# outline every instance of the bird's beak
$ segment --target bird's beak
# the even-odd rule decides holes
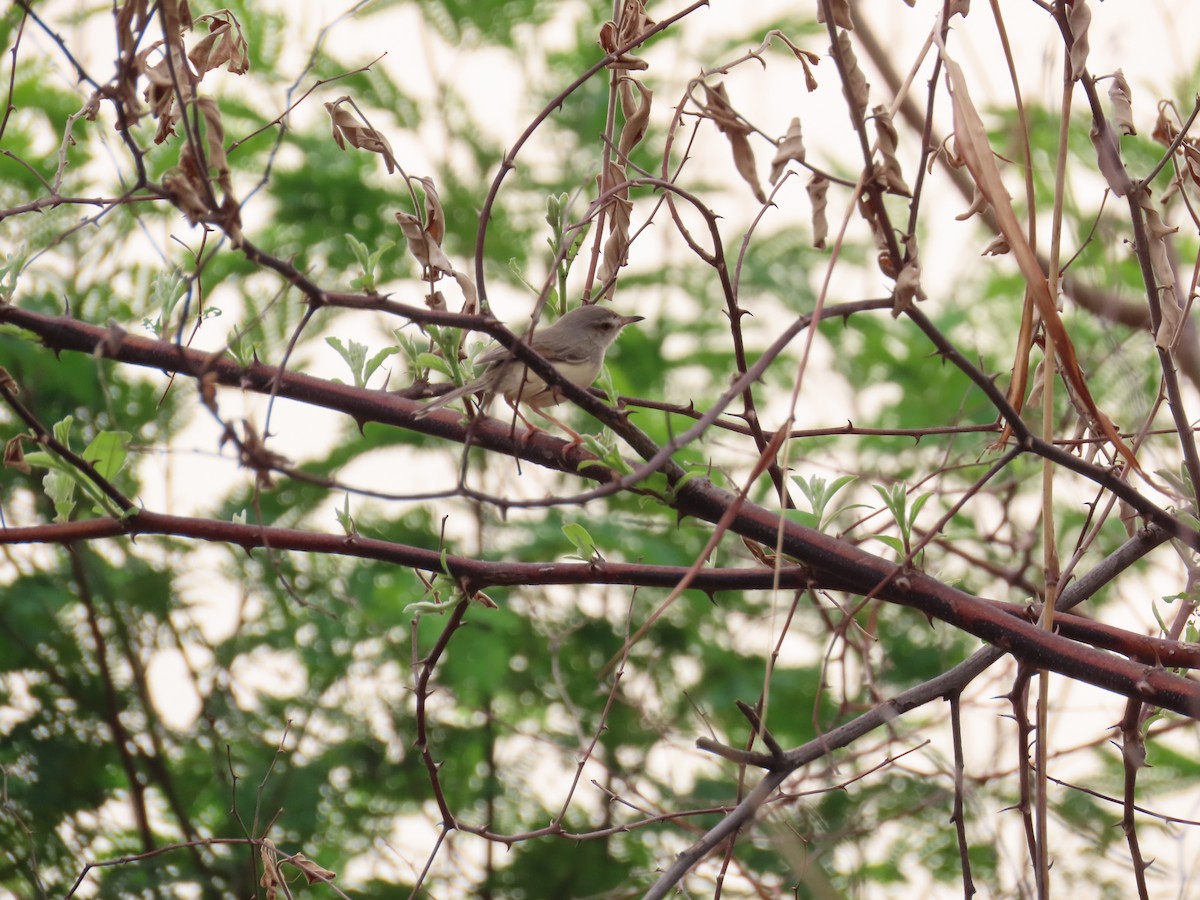
[[[623,327],[645,320],[644,316],[626,316],[620,317],[621,327]]]

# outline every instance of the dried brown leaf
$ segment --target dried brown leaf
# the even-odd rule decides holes
[[[1002,234],[993,239],[980,255],[985,256],[996,256],[1005,255],[1009,253],[1011,249],[1007,241]]]
[[[987,199],[977,184],[974,187],[971,203],[967,210],[954,216],[956,221],[965,221],[976,215],[982,215],[988,207]]]
[[[1090,50],[1089,41],[1089,32],[1092,15],[1086,0],[1076,0],[1067,8],[1067,20],[1071,33],[1071,43],[1069,55],[1071,80],[1078,80],[1084,72]]]
[[[388,174],[392,173],[398,166],[389,143],[383,135],[368,125],[359,122],[350,110],[343,108],[341,104],[349,100],[349,97],[342,97],[332,103],[324,103],[325,107],[331,118],[333,139],[341,149],[345,149],[347,143],[356,148],[379,154],[383,157]]]
[[[1133,121],[1131,103],[1131,89],[1122,71],[1119,67],[1112,75],[1108,95],[1113,108],[1113,118],[1122,135],[1136,135],[1137,131]]]
[[[1167,226],[1147,197],[1141,203],[1147,237],[1147,247],[1152,271],[1158,293],[1161,318],[1155,336],[1156,346],[1165,349],[1172,349],[1177,341],[1183,322],[1183,312],[1176,295],[1176,280],[1166,239],[1170,235],[1178,231],[1177,227]]]
[[[813,246],[818,249],[825,249],[828,232],[828,223],[826,214],[827,206],[828,179],[821,175],[815,174],[808,180],[807,191],[812,208]]]
[[[841,55],[846,73],[843,89],[844,95],[857,111],[860,116],[864,114],[868,106],[869,92],[869,86],[861,69],[858,64],[852,45],[848,31],[838,31],[838,46],[835,51]],[[831,54],[835,52],[831,47]]]
[[[1044,396],[1045,382],[1045,365],[1046,361],[1044,357],[1038,362],[1026,402],[1026,407],[1040,407]]]
[[[196,23],[207,21],[209,26],[209,34],[200,40],[189,52],[189,58],[201,77],[207,72],[225,65],[232,74],[243,74],[249,70],[248,46],[236,16],[229,10],[224,9],[200,16]]]
[[[144,96],[150,108],[151,115],[160,122],[153,141],[158,145],[174,134],[174,126],[179,117],[177,100],[185,106],[190,103],[194,95],[194,86],[198,79],[194,74],[179,42],[172,43],[157,64],[149,65],[148,58],[165,46],[160,42],[155,42],[138,54],[135,64],[148,81]]]
[[[1132,452],[1122,439],[1109,419],[1096,405],[1078,362],[1073,343],[1061,321],[1054,298],[1050,294],[1047,278],[1020,225],[996,163],[984,125],[970,97],[965,78],[959,66],[943,52],[947,80],[950,85],[956,146],[976,184],[994,210],[1000,232],[1008,241],[1045,327],[1055,343],[1066,383],[1091,421],[1136,470],[1141,468]]]
[[[219,414],[218,406],[216,401],[218,382],[218,374],[214,371],[207,371],[199,378],[199,389],[200,395],[203,405],[207,408],[215,415]]]
[[[876,176],[888,192],[911,198],[911,191],[904,180],[898,160],[895,154],[898,146],[898,135],[888,111],[883,105],[878,105],[872,110],[881,162],[875,169]]]
[[[276,900],[279,888],[286,885],[277,863],[277,856],[274,843],[268,839],[264,839],[260,848],[260,857],[263,869],[263,874],[260,880],[260,886],[265,887],[267,900]]]
[[[213,98],[201,97],[196,104],[205,124],[205,144],[208,164],[217,169],[221,176],[227,175],[229,170],[224,145],[225,133],[219,107]]]
[[[304,875],[308,884],[327,883],[336,878],[336,873],[323,867],[308,859],[300,853],[284,861],[299,868]]]
[[[1159,101],[1157,108],[1157,115],[1155,125],[1152,134],[1152,139],[1165,146],[1169,146],[1178,134],[1178,130],[1171,121],[1168,115],[1168,110],[1173,109],[1169,101]]]
[[[625,184],[626,178],[625,168],[616,162],[610,162],[603,176],[597,180],[601,193],[611,192],[604,205],[607,212],[609,233],[603,248],[601,265],[597,275],[599,283],[606,286],[602,295],[610,299],[615,292],[617,271],[626,264],[630,237],[630,227],[633,204],[628,198],[628,188]]]
[[[406,212],[396,212],[395,217],[408,244],[410,253],[424,268],[447,274],[453,274],[455,270],[451,262],[439,244],[425,229],[420,217]]]
[[[777,29],[772,29],[767,36],[768,43],[772,38],[777,38],[787,46],[801,64],[805,75],[806,88],[810,93],[817,89],[818,83],[812,71],[812,67],[818,65],[820,61],[820,56],[813,52],[802,48],[797,45],[781,31]]]
[[[461,272],[456,271],[452,274],[464,296],[464,303],[461,311],[465,314],[475,314],[479,312],[478,295],[476,286],[472,278]]]
[[[779,142],[777,151],[771,162],[771,172],[769,178],[770,184],[776,184],[781,176],[789,161],[804,162],[806,154],[806,149],[803,142],[801,123],[799,117],[794,117],[790,123],[785,137]]]
[[[1093,125],[1089,135],[1097,154],[1098,166],[1113,193],[1118,197],[1124,197],[1130,188],[1130,178],[1120,158],[1119,146],[1110,125],[1104,120],[1102,130]]]
[[[642,141],[646,133],[652,103],[653,93],[636,79],[626,76],[619,80],[620,95],[625,122],[621,132],[618,149],[622,157],[628,157],[629,153]],[[640,95],[640,99],[634,97],[634,87]]]
[[[805,82],[807,91],[811,93],[815,91],[819,86],[808,60],[800,56],[800,60],[805,76]]]
[[[181,165],[168,170],[161,179],[161,186],[164,193],[192,224],[200,223],[209,217],[210,208],[204,183],[194,171],[194,165],[190,166]],[[189,152],[184,147],[184,153]]]
[[[1200,186],[1200,151],[1193,140],[1188,139],[1181,142],[1180,149],[1183,155],[1185,168],[1194,183]]]
[[[1159,327],[1156,332],[1155,339],[1156,346],[1169,350],[1173,350],[1178,342],[1184,322],[1183,310],[1180,306],[1174,290],[1159,288],[1159,301],[1161,316]]]
[[[849,0],[826,0],[833,17],[834,24],[839,28],[851,30],[854,28]],[[827,21],[825,14],[826,2],[817,2],[817,23],[823,23]]]
[[[170,33],[179,34],[185,30],[191,28],[193,23],[189,5],[187,0],[162,0],[160,5],[164,19],[164,29]]]
[[[609,54],[616,54],[618,49],[631,43],[656,23],[646,15],[644,0],[625,0],[618,19],[605,22],[601,27],[598,41],[602,49]],[[643,70],[648,68],[647,62],[626,52],[618,55],[608,66],[613,69],[624,70]]]
[[[761,203],[766,203],[766,196],[759,183],[756,168],[754,154],[748,138],[751,130],[737,114],[730,103],[725,85],[722,83],[715,86],[704,85],[706,96],[705,112],[710,116],[720,131],[726,135],[729,141],[737,171],[751,188],[756,199]]]
[[[425,219],[423,225],[425,231],[436,243],[441,244],[445,234],[445,214],[435,185],[431,177],[424,176],[412,179],[423,186]]]
[[[897,317],[912,307],[915,301],[924,301],[927,297],[921,286],[919,266],[915,260],[911,260],[902,267],[896,280],[893,296],[893,317]]]
[[[148,0],[125,0],[117,10],[114,16],[119,54],[124,57],[136,48],[139,37],[143,32],[149,21],[149,7]]]
[[[24,434],[18,434],[6,442],[3,453],[3,467],[14,469],[27,475],[32,473],[32,468],[25,460],[23,449],[23,442],[29,437]]]

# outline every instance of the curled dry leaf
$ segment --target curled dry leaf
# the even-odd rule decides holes
[[[1160,101],[1158,105],[1158,113],[1151,138],[1165,146],[1171,146],[1179,137],[1179,129],[1168,115],[1168,111],[1175,111],[1172,101]],[[1177,151],[1183,155],[1183,165],[1189,176],[1196,185],[1200,186],[1200,151],[1195,140],[1186,138],[1179,142]],[[1172,181],[1171,190],[1174,190],[1176,182]]]
[[[199,389],[200,395],[203,405],[207,408],[215,415],[219,414],[218,407],[216,402],[218,382],[218,374],[214,371],[209,371],[204,373],[199,380]]]
[[[239,22],[231,11],[224,9],[200,16],[196,23],[208,21],[209,34],[200,40],[187,55],[201,77],[208,71],[227,65],[230,73],[240,75],[246,73],[250,67],[247,44]]]
[[[178,33],[193,26],[193,21],[188,0],[163,0],[160,5],[165,21],[165,29]]]
[[[826,214],[829,180],[821,175],[815,174],[808,180],[807,191],[812,208],[813,246],[818,249],[825,249],[828,232],[828,223]]]
[[[983,256],[996,256],[1005,255],[1009,253],[1011,249],[1007,241],[1002,234],[993,239],[980,255]]]
[[[283,861],[299,868],[304,875],[308,884],[327,883],[336,878],[336,873],[323,867],[308,859],[302,854],[298,854]]]
[[[455,272],[453,265],[439,244],[425,228],[420,216],[398,210],[395,216],[414,258],[427,270],[434,270],[442,274],[451,274]]]
[[[896,279],[899,274],[896,263],[892,256],[887,230],[888,226],[881,220],[874,202],[868,195],[862,194],[858,199],[858,209],[860,214],[869,227],[879,252],[877,256],[877,263],[881,272],[890,278]]]
[[[1104,176],[1110,188],[1118,198],[1125,196],[1130,188],[1130,179],[1121,160],[1119,146],[1111,127],[1107,121],[1103,121],[1102,128],[1092,127],[1089,133],[1089,137],[1096,151],[1099,169]]]
[[[1113,108],[1113,119],[1122,135],[1137,135],[1133,121],[1131,103],[1131,90],[1122,70],[1118,68],[1112,75],[1108,95]]]
[[[975,215],[981,215],[985,212],[989,205],[985,196],[977,184],[974,187],[971,203],[967,210],[954,216],[956,221],[964,221]]]
[[[839,28],[851,30],[854,28],[849,0],[826,0],[817,4],[817,23],[823,23],[827,21],[825,11],[828,4],[835,25]]]
[[[117,10],[114,19],[119,54],[124,57],[133,52],[150,19],[149,0],[125,0]]]
[[[1154,128],[1152,134],[1152,139],[1165,146],[1169,146],[1174,140],[1178,130],[1168,115],[1168,111],[1173,109],[1173,104],[1169,101],[1159,101],[1157,108],[1157,114]]]
[[[786,45],[801,64],[805,75],[806,89],[811,93],[817,89],[818,83],[812,71],[812,67],[818,65],[820,61],[820,56],[814,52],[801,48],[796,44],[781,31],[776,28],[767,33],[767,44],[776,37]]]
[[[804,162],[806,154],[806,149],[803,142],[801,122],[798,117],[794,117],[789,125],[786,135],[779,143],[777,151],[771,162],[771,172],[769,178],[770,184],[776,184],[781,176],[789,161]]]
[[[617,82],[625,121],[618,142],[619,158],[609,162],[597,180],[598,191],[605,198],[601,204],[605,210],[608,233],[602,252],[600,268],[597,273],[598,282],[603,286],[601,295],[611,300],[616,288],[616,277],[619,269],[627,264],[630,238],[630,228],[633,204],[629,199],[625,162],[632,151],[644,138],[654,95],[635,78],[623,77]]]
[[[343,151],[348,143],[355,148],[379,154],[383,157],[388,175],[399,167],[389,143],[383,135],[368,125],[359,122],[351,111],[341,106],[350,97],[342,97],[336,101],[324,104],[332,120],[332,138]]]
[[[897,317],[912,307],[915,301],[924,301],[927,297],[921,286],[919,266],[915,260],[910,260],[902,268],[895,282],[892,313],[893,317]]]
[[[464,302],[462,312],[468,314],[477,314],[479,310],[478,297],[477,290],[472,279],[462,272],[455,271],[453,275],[464,297]]]
[[[1067,386],[1093,426],[1099,429],[1135,470],[1142,469],[1133,453],[1121,438],[1111,421],[1096,405],[1077,359],[1073,344],[1061,320],[1045,274],[1018,220],[1009,195],[1004,185],[988,139],[987,132],[971,99],[962,70],[942,49],[942,53],[951,94],[956,147],[977,186],[994,210],[999,230],[1009,243],[1046,330],[1054,340]],[[1007,439],[1007,427],[1000,440]]]
[[[208,218],[210,210],[204,183],[193,164],[183,164],[192,158],[186,147],[181,151],[187,156],[181,159],[181,165],[168,170],[161,179],[161,188],[173,205],[177,207],[192,224],[196,224]]]
[[[219,108],[215,100],[205,97],[198,100],[196,104],[205,124],[205,143],[208,165],[217,170],[219,181],[223,190],[230,192],[229,169],[224,144],[225,133]]]
[[[442,243],[445,233],[445,219],[444,210],[434,183],[431,177],[425,176],[412,179],[423,186],[425,218],[423,226],[426,233],[438,244]]]
[[[756,199],[761,203],[767,203],[766,197],[759,183],[756,170],[754,154],[748,139],[751,130],[735,111],[729,101],[725,86],[722,82],[714,87],[705,84],[706,100],[704,110],[712,118],[718,129],[728,137],[737,171],[751,188]]]
[[[174,125],[179,119],[177,100],[187,105],[194,95],[193,87],[197,80],[179,42],[172,43],[160,61],[152,66],[148,62],[149,57],[163,47],[162,42],[156,42],[137,55],[136,65],[146,77],[148,84],[144,92],[151,114],[159,123],[154,140],[156,144],[161,144],[174,133]]]
[[[884,105],[877,105],[872,112],[876,130],[877,140],[881,162],[876,168],[876,176],[888,192],[911,198],[911,191],[904,180],[898,160],[895,155],[898,143],[898,136],[889,112]]]
[[[394,214],[404,236],[410,252],[423,268],[431,280],[435,281],[446,275],[453,277],[460,288],[464,296],[463,312],[473,313],[478,311],[478,295],[473,280],[465,274],[456,270],[441,244],[445,234],[445,214],[434,181],[428,177],[413,178],[423,187],[425,218],[401,210]],[[435,309],[446,309],[445,302],[439,291],[432,291],[426,298],[426,304]]]
[[[1044,356],[1038,362],[1026,402],[1026,407],[1040,407],[1044,396],[1045,382],[1045,371],[1046,361]]]
[[[836,48],[831,48],[831,54],[835,53],[841,56],[846,74],[843,86],[843,94],[856,110],[860,117],[864,114],[868,106],[869,86],[861,69],[858,64],[848,32],[843,30],[838,32],[838,44]]]
[[[1126,501],[1120,500],[1118,507],[1120,520],[1127,536],[1131,538],[1135,535],[1140,526],[1140,514],[1130,505]]]
[[[1195,185],[1200,186],[1200,149],[1198,149],[1194,141],[1188,140],[1183,143],[1181,147],[1187,172]]]
[[[23,451],[23,442],[30,437],[24,434],[18,434],[6,442],[3,453],[3,465],[7,468],[11,468],[27,475],[32,473],[32,466],[26,462]]]
[[[615,161],[609,163],[603,175],[598,178],[598,188],[602,194],[609,193],[609,199],[603,204],[607,211],[609,234],[605,242],[602,254],[602,261],[597,277],[600,284],[606,285],[602,295],[611,299],[615,291],[617,271],[627,263],[632,207],[632,203],[629,199],[624,167]]]
[[[1167,236],[1177,232],[1179,228],[1166,225],[1146,195],[1144,194],[1140,205],[1144,216],[1149,256],[1158,296],[1161,315],[1159,325],[1155,335],[1156,347],[1172,350],[1178,339],[1183,322],[1183,311],[1179,304],[1176,293],[1176,281],[1166,240]]]
[[[1071,33],[1071,43],[1069,55],[1071,78],[1076,81],[1081,77],[1085,69],[1090,50],[1089,43],[1089,32],[1092,15],[1086,0],[1075,0],[1067,9],[1067,20]]]
[[[275,846],[271,840],[267,839],[261,844],[260,855],[263,870],[263,874],[260,879],[260,885],[266,889],[266,900],[276,900],[280,888],[282,887],[286,890],[285,882],[277,864]]]
[[[599,45],[608,54],[616,54],[620,48],[629,45],[648,29],[654,26],[655,22],[646,15],[644,0],[625,0],[618,21],[609,20],[602,25],[599,34]],[[609,65],[610,68],[624,70],[643,70],[648,68],[648,62],[624,52],[617,55]]]
[[[644,139],[652,104],[653,93],[635,78],[626,76],[619,79],[620,96],[625,123],[620,136],[618,148],[622,157],[627,158],[630,152]],[[634,93],[635,87],[641,98],[635,98]]]

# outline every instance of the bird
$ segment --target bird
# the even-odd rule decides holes
[[[644,320],[643,316],[622,316],[608,307],[593,304],[580,306],[566,313],[550,326],[526,332],[521,339],[536,353],[554,366],[564,379],[582,388],[588,388],[601,373],[606,352],[626,326]],[[484,367],[478,377],[425,405],[419,413],[418,418],[470,394],[483,393],[485,406],[495,394],[503,395],[518,417],[535,432],[541,430],[520,413],[518,405],[523,403],[539,415],[571,434],[575,443],[582,443],[582,436],[545,412],[546,408],[560,403],[563,398],[559,387],[549,384],[517,359],[507,347],[496,345],[480,355],[476,365]]]

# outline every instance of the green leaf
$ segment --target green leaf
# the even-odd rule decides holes
[[[127,449],[131,436],[128,432],[111,432],[105,431],[96,436],[82,454],[82,458],[91,462],[100,476],[111,481],[119,472],[123,466],[127,455]]]
[[[904,542],[899,538],[888,535],[875,535],[874,538],[892,548],[900,559],[904,559],[907,554]]]
[[[68,415],[53,425],[52,430],[55,439],[66,448],[70,449],[70,433],[74,420],[73,416]]]
[[[454,372],[444,358],[428,352],[419,353],[416,360],[419,368],[426,369],[431,369],[440,373],[451,379],[454,379]]]
[[[394,346],[392,347],[387,347],[379,351],[373,356],[366,360],[363,371],[364,385],[379,368],[385,360],[391,356],[401,352],[399,347]]]
[[[68,472],[56,467],[51,469],[43,478],[43,486],[46,493],[53,503],[55,510],[55,521],[62,523],[69,521],[75,506],[74,494],[77,480]]]
[[[352,536],[358,533],[354,519],[350,512],[349,501],[349,493],[346,493],[344,500],[343,508],[334,510],[335,516],[339,524],[347,536]]]
[[[591,562],[604,559],[596,548],[594,540],[585,528],[577,523],[567,523],[562,526],[563,533],[576,549],[576,557],[586,562]]]

